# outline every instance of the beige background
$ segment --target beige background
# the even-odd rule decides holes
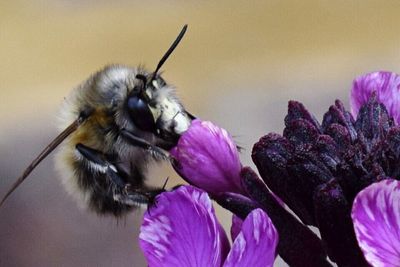
[[[55,122],[59,104],[72,88],[107,63],[144,64],[150,68],[154,66],[185,23],[189,24],[188,33],[178,49],[164,67],[166,80],[176,85],[187,108],[199,117],[213,121],[229,130],[244,149],[242,159],[244,164],[253,166],[250,159],[252,145],[262,135],[271,131],[281,132],[288,99],[301,100],[320,120],[323,113],[336,98],[342,99],[347,106],[349,90],[353,77],[366,72],[383,69],[400,72],[400,1],[194,1],[120,1],[36,0],[4,1],[0,5],[0,195],[4,194],[13,181],[30,161],[57,133]],[[59,184],[51,155],[15,193],[0,211],[0,266],[146,266],[137,244],[137,238],[142,212],[138,211],[117,222],[110,218],[102,218],[80,211]],[[152,169],[150,184],[161,185],[167,175],[173,178],[168,185],[182,183],[166,164]],[[230,214],[218,209],[218,213],[225,227],[229,230]]]

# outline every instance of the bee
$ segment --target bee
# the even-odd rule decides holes
[[[99,214],[110,214],[118,217],[142,204],[151,203],[164,188],[151,188],[145,184],[147,164],[155,160],[171,160],[167,151],[176,145],[181,134],[186,131],[195,117],[185,109],[175,93],[175,89],[164,80],[158,72],[182,39],[187,29],[187,24],[161,59],[154,72],[150,72],[141,67],[134,68],[121,65],[110,65],[92,75],[75,89],[65,100],[61,114],[61,132],[32,162],[12,186],[0,203],[0,207],[9,195],[22,183],[39,163],[58,146],[61,146],[56,156],[56,165],[62,181],[68,192],[84,206]]]

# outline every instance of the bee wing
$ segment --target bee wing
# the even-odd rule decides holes
[[[47,157],[59,144],[73,132],[75,131],[82,122],[82,118],[80,118],[76,120],[57,136],[49,145],[45,147],[41,153],[37,156],[25,170],[23,173],[14,183],[3,198],[0,203],[0,207],[11,194],[27,177],[43,159]]]

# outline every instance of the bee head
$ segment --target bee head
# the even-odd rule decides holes
[[[180,134],[187,130],[191,122],[191,115],[187,113],[181,104],[175,96],[173,88],[166,84],[160,75],[155,75],[152,73],[148,75],[142,74],[135,75],[138,82],[128,96],[126,104],[127,111],[131,120],[140,130],[153,133],[155,135],[171,145],[175,145],[179,138]]]
[[[190,113],[186,112],[174,94],[172,88],[168,86],[158,73],[160,69],[165,62],[177,46],[183,37],[187,29],[187,25],[185,25],[178,36],[159,62],[154,72],[150,73],[139,73],[134,77],[138,82],[129,95],[127,99],[127,106],[128,113],[132,121],[140,130],[154,133],[154,134],[173,146],[177,143],[180,134],[187,130],[193,117]]]

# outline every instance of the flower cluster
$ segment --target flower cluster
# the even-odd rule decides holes
[[[193,187],[181,187],[174,191],[161,194],[157,199],[158,204],[146,213],[140,236],[142,247],[151,266],[272,266],[276,249],[280,256],[291,266],[331,266],[326,255],[339,266],[395,266],[400,263],[400,182],[400,129],[400,77],[390,72],[376,72],[359,77],[354,81],[351,93],[351,112],[338,100],[326,112],[320,124],[300,102],[290,101],[283,134],[270,133],[260,139],[253,147],[252,157],[262,179],[249,167],[242,167],[236,146],[227,132],[211,123],[195,120],[187,132],[182,135],[177,146],[170,153],[175,159],[174,168],[189,183],[204,190],[221,205],[237,215],[232,226],[233,244],[230,252],[226,237],[216,219],[209,199],[204,192]],[[320,238],[309,229],[310,225],[317,227],[320,233]],[[276,229],[279,234],[278,245]],[[287,208],[295,213],[296,217]]]

